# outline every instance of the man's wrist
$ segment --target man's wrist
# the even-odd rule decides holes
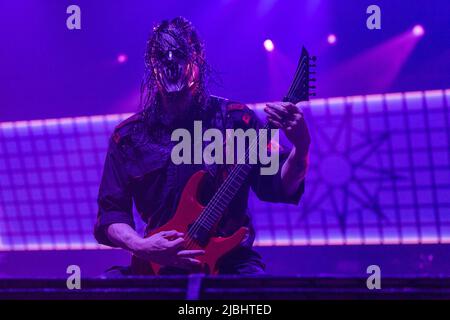
[[[131,239],[128,242],[127,246],[129,251],[134,254],[138,253],[142,250],[143,238],[136,236]]]
[[[292,166],[296,169],[300,171],[305,171],[308,163],[308,158],[309,154],[308,150],[305,151],[298,148],[294,146],[289,156],[288,160]]]

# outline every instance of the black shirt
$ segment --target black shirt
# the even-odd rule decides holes
[[[206,199],[211,196],[224,179],[229,168],[224,165],[173,164],[170,157],[172,148],[177,142],[170,141],[174,126],[165,126],[163,120],[157,123],[149,121],[144,112],[140,112],[118,125],[110,140],[105,162],[98,198],[98,215],[94,233],[98,242],[110,246],[115,246],[106,236],[106,228],[113,223],[125,223],[135,228],[132,210],[133,202],[142,219],[147,225],[147,232],[167,222],[174,214],[183,189],[190,176],[199,170],[207,170],[210,178],[204,192]],[[289,152],[288,148],[280,147],[280,163],[278,172],[274,175],[261,175],[257,164],[253,169],[248,180],[230,204],[218,225],[217,234],[223,237],[232,234],[241,226],[247,226],[250,232],[241,245],[245,247],[251,247],[254,240],[254,231],[248,209],[248,199],[250,186],[259,199],[264,201],[297,204],[304,191],[304,180],[293,195],[287,196],[283,191],[281,180],[281,168]],[[252,110],[244,105],[221,98],[210,96],[203,111],[199,113],[193,112],[174,127],[184,126],[190,130],[194,120],[202,120],[203,131],[209,128],[219,128],[225,137],[225,130],[229,128],[237,129],[260,128],[260,123]],[[159,127],[158,134],[153,129]]]

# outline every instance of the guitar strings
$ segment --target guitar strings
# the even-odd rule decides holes
[[[215,195],[212,200],[201,214],[198,220],[194,222],[195,226],[188,231],[189,238],[187,243],[185,247],[189,249],[194,244],[194,240],[192,236],[199,230],[204,222],[208,223],[208,228],[210,228],[217,222],[216,219],[207,217],[211,210],[213,214],[214,212],[212,208],[220,201],[219,199],[223,194],[227,194],[225,189],[233,182],[231,182],[234,178],[230,177],[239,175],[243,170],[243,168],[248,168],[248,165],[244,163],[244,164],[236,166],[231,172],[228,179],[224,182]],[[308,58],[306,55],[301,61],[298,66],[295,75],[294,81],[289,90],[287,96],[291,96],[294,92],[295,89],[302,80],[307,68],[305,67],[304,60]],[[257,144],[255,140],[254,142],[249,148],[244,155],[246,161],[251,151],[253,151]],[[232,198],[226,201],[232,201],[238,190],[230,197]],[[267,123],[264,128],[268,129],[270,125]],[[299,70],[303,76],[298,77]]]
[[[232,182],[234,176],[238,176],[243,170],[243,168],[246,168],[246,165],[235,166],[237,167],[231,172],[230,177],[219,189],[215,196],[202,213],[198,220],[194,222],[195,226],[189,230],[188,229],[188,234],[190,237],[186,245],[187,248],[190,248],[193,243],[194,239],[192,237],[202,226],[205,222],[208,223],[207,228],[211,228],[217,221],[215,221],[216,219],[209,216],[210,212],[214,213],[213,207],[218,203],[221,196],[226,193],[226,189]],[[250,152],[254,150],[256,146],[256,140],[244,155],[246,160],[250,153]],[[294,84],[289,91],[288,96],[291,95],[293,90],[300,80],[296,76]],[[229,201],[233,199],[236,193],[232,192],[234,193]],[[268,128],[270,124],[266,124],[264,128]]]
[[[302,61],[297,67],[294,79],[294,81],[291,86],[288,92],[287,96],[288,96],[292,95],[295,88],[298,84],[299,80],[300,82],[301,77],[298,77],[298,75],[299,71],[303,68]]]
[[[245,164],[238,165],[232,170],[230,174],[226,180],[221,186],[213,198],[202,213],[197,221],[194,222],[195,225],[192,229],[188,230],[188,235],[193,236],[199,230],[204,222],[210,224],[209,228],[213,226],[217,221],[212,220],[208,218],[208,214],[212,211],[214,213],[213,207],[220,201],[219,198],[224,194],[226,194],[226,189],[232,182],[234,176],[238,175],[242,172],[242,168],[244,168],[249,165]],[[253,151],[257,145],[257,138],[251,145],[248,149],[244,155],[246,160],[251,151]],[[190,237],[186,245],[187,249],[193,244],[194,238]],[[229,201],[233,199],[236,193],[234,193]],[[269,126],[268,122],[264,128]]]
[[[305,59],[308,59],[308,56],[304,56],[306,57],[303,57],[297,68],[296,72],[296,76],[294,77],[294,81],[288,93],[288,96],[292,95],[294,93],[295,89],[298,85],[303,79],[301,79],[305,76],[307,68],[304,62]],[[299,77],[297,77],[300,70],[303,74]]]
[[[232,183],[232,179],[228,179],[220,188],[212,200],[207,206],[206,210],[204,210],[199,219],[194,222],[195,226],[187,232],[192,237],[199,230],[204,222],[206,222],[211,225],[207,227],[210,228],[218,221],[211,220],[211,219],[208,215],[212,210],[214,214],[213,207],[220,201],[219,199],[222,194],[226,194],[226,187]],[[230,174],[230,177],[240,174],[246,166],[245,164],[236,167]],[[294,88],[298,85],[302,78],[302,77],[296,77],[288,93],[288,96],[293,94]],[[254,142],[248,150],[245,155],[246,161],[250,152],[253,151],[256,146]],[[190,237],[186,245],[187,248],[190,248],[193,243],[194,239]],[[236,193],[232,195],[230,201],[233,199]],[[268,122],[264,128],[268,128],[269,126]],[[296,75],[298,75],[298,70],[296,70]],[[304,74],[304,70],[300,70]]]
[[[302,77],[298,77],[298,74],[300,70],[303,72],[301,69],[305,68],[306,69],[304,62],[304,60],[308,58],[307,54],[306,56],[301,57],[299,64],[297,66],[295,74],[293,83],[290,88],[288,94],[288,96],[293,94],[294,89],[298,84]]]
[[[208,228],[211,228],[217,221],[213,218],[207,217],[211,212],[214,213],[214,206],[218,203],[220,198],[223,194],[227,194],[226,190],[233,180],[237,176],[242,172],[244,168],[249,168],[249,165],[244,163],[244,164],[237,165],[231,172],[229,176],[219,189],[213,198],[202,213],[198,220],[194,222],[195,226],[190,230],[188,232],[189,235],[194,235],[201,227],[204,222],[209,223]],[[257,138],[251,145],[248,149],[244,155],[246,161],[251,151],[256,148],[257,144]],[[235,195],[238,190],[237,189],[228,201],[232,201]],[[190,238],[187,244],[188,247],[194,239]],[[269,125],[268,122],[264,128],[268,128]],[[242,162],[243,159],[241,158],[238,162]]]

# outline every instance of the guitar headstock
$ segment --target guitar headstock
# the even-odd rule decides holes
[[[315,69],[316,65],[316,57],[314,56],[311,57],[306,49],[302,46],[302,51],[297,67],[294,78],[287,94],[282,101],[287,101],[291,102],[295,104],[301,101],[308,101],[310,98],[310,96],[316,96],[315,92],[312,91],[316,89],[315,83],[316,81],[315,75],[316,73]]]

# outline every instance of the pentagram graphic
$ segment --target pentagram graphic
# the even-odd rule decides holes
[[[305,115],[311,134],[310,170],[307,178],[308,186],[304,197],[300,217],[300,222],[305,219],[307,215],[314,213],[320,213],[326,216],[335,215],[342,233],[346,233],[347,220],[350,215],[357,215],[356,219],[361,221],[364,214],[373,214],[380,223],[389,219],[384,215],[380,200],[380,193],[384,183],[403,178],[389,168],[380,150],[386,149],[391,134],[382,127],[371,127],[371,124],[364,115],[353,112],[351,104],[343,105],[340,114],[331,114],[328,106],[320,116],[316,115],[312,116],[312,108],[304,108]]]

